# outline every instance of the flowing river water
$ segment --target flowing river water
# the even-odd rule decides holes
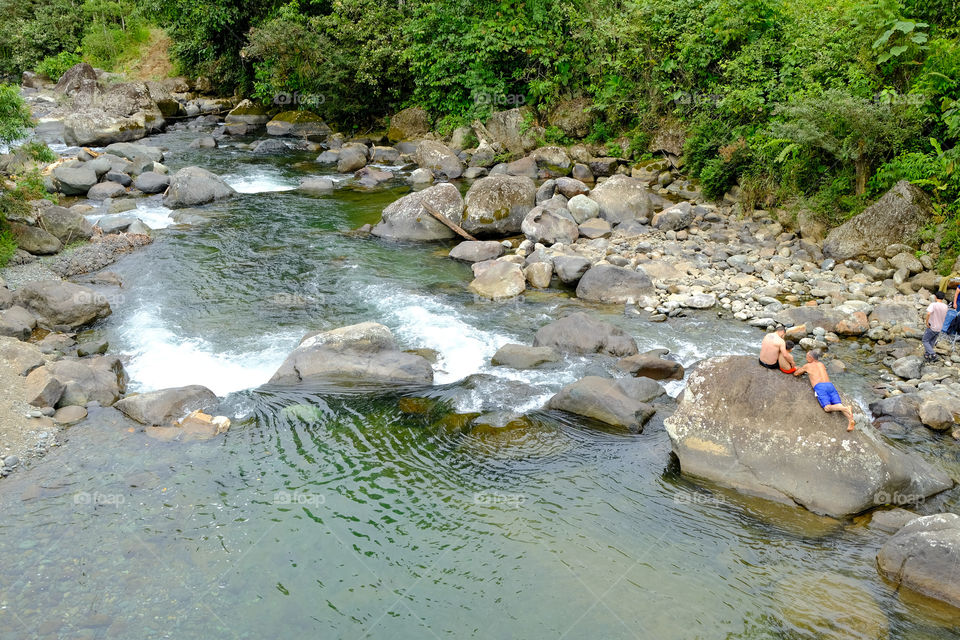
[[[490,367],[490,356],[505,342],[530,343],[537,327],[582,304],[562,292],[529,292],[520,300],[498,304],[474,300],[466,289],[471,269],[444,256],[449,246],[391,244],[343,233],[378,218],[382,208],[408,190],[399,185],[378,190],[343,189],[315,198],[293,191],[301,177],[317,172],[311,154],[260,157],[236,148],[188,150],[194,132],[171,132],[147,141],[168,148],[166,162],[172,170],[196,163],[222,175],[243,195],[187,214],[193,224],[175,226],[156,196],[141,202],[138,214],[157,231],[155,243],[111,266],[123,279],[123,289],[105,289],[115,313],[94,330],[125,356],[134,391],[201,383],[225,398],[217,412],[234,418],[228,434],[204,443],[163,443],[121,424],[110,411],[96,410],[41,462],[0,482],[0,638],[15,638],[764,638],[892,637],[930,640],[957,637],[955,614],[919,600],[899,597],[876,573],[874,556],[887,536],[858,521],[840,522],[689,481],[678,474],[660,412],[639,436],[608,430],[540,407],[558,388],[590,372],[610,371],[608,364],[575,359],[535,372]],[[275,388],[264,384],[305,332],[373,320],[388,325],[405,348],[428,348],[438,352],[436,385],[429,389]],[[760,331],[707,314],[657,324],[610,307],[591,310],[635,335],[642,350],[666,346],[687,365],[713,354],[754,352]],[[957,452],[928,433],[903,433],[896,439],[957,471]],[[869,380],[855,361],[838,382],[869,401]],[[923,513],[957,509],[957,490],[920,507]],[[480,413],[482,426],[467,429],[460,415]],[[683,384],[666,385],[675,396]]]

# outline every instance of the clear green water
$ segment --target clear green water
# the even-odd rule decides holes
[[[957,638],[951,613],[901,599],[877,576],[873,559],[886,534],[693,484],[676,473],[660,414],[640,436],[605,430],[568,416],[536,410],[559,386],[610,364],[576,360],[539,373],[499,371],[485,364],[498,346],[509,341],[529,343],[536,328],[578,303],[559,292],[532,294],[516,304],[480,304],[464,291],[470,269],[443,258],[444,246],[392,245],[340,233],[377,218],[382,207],[406,191],[399,187],[375,192],[340,191],[323,199],[282,192],[248,194],[206,211],[207,223],[159,231],[157,243],[114,266],[126,282],[110,319],[98,329],[127,360],[139,388],[204,383],[226,396],[218,412],[235,417],[233,429],[215,441],[191,444],[156,442],[103,410],[67,433],[67,445],[0,483],[0,638],[782,638],[867,637],[879,626],[893,638]],[[438,384],[428,390],[283,389],[260,386],[305,332],[368,320],[386,323],[406,347],[431,347],[440,353]],[[615,308],[596,312],[633,333],[643,348],[668,346],[688,364],[709,354],[751,352],[758,332],[705,315],[660,325],[626,317]],[[162,136],[172,168],[197,163],[261,188],[296,183],[302,158],[258,158],[233,150],[186,151],[187,133]],[[957,468],[957,452],[924,432],[898,436],[904,443]],[[484,413],[491,426],[464,430],[443,409]],[[870,382],[853,372],[839,382],[868,398]],[[427,414],[411,413],[405,397],[428,397],[437,403]],[[922,508],[956,510],[956,492]],[[823,575],[840,588],[811,587],[808,578]],[[529,416],[520,428],[502,427],[515,413]]]

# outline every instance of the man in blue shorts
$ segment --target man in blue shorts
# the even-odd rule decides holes
[[[853,431],[855,427],[855,422],[852,412],[849,407],[843,405],[839,394],[835,387],[830,381],[825,367],[819,360],[820,355],[818,351],[809,351],[806,355],[807,364],[795,371],[793,376],[800,376],[807,373],[820,406],[827,412],[841,412],[848,420],[848,431]]]

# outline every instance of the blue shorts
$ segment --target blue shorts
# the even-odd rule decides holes
[[[842,401],[838,392],[832,383],[828,382],[824,382],[816,385],[813,388],[820,406],[823,408],[830,405],[841,404]]]

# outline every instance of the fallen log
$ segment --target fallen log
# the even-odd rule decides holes
[[[422,202],[423,208],[435,218],[460,236],[467,240],[476,241],[477,239],[462,228],[448,219],[431,205],[426,202]]]

